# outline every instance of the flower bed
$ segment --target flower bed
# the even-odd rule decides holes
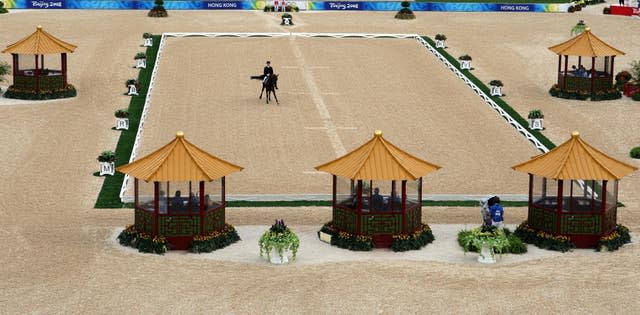
[[[602,91],[597,91],[592,95],[589,91],[585,90],[564,90],[560,89],[558,85],[555,84],[550,88],[549,93],[550,95],[556,97],[566,99],[585,100],[590,99],[591,101],[610,100],[620,99],[623,95],[619,91],[614,88]]]
[[[435,240],[431,228],[426,224],[422,223],[422,227],[418,230],[411,234],[403,234],[393,235],[393,240],[391,248],[394,252],[406,251],[411,250],[418,250]]]
[[[566,236],[557,236],[535,229],[528,225],[528,221],[524,221],[515,230],[514,234],[524,242],[530,244],[532,244],[539,248],[565,252],[575,248],[575,244]]]
[[[134,225],[129,225],[126,229],[122,231],[118,237],[119,243],[124,246],[128,246],[130,247],[137,248],[139,252],[150,253],[162,254],[166,253],[169,248],[169,246],[166,240],[163,236],[157,236],[152,238],[151,235],[136,230]]]
[[[206,253],[214,251],[218,249],[226,247],[240,240],[240,238],[233,226],[229,224],[225,224],[225,226],[222,230],[213,232],[207,235],[201,236],[194,236],[191,248],[190,247],[189,251],[195,253],[200,253],[204,252]]]
[[[597,244],[596,251],[601,251],[604,247],[609,251],[614,251],[618,249],[627,243],[630,243],[631,239],[628,228],[619,224],[618,223],[615,230],[609,234],[601,238],[600,239]]]
[[[28,100],[41,100],[56,99],[74,97],[77,95],[77,91],[73,85],[69,84],[66,89],[59,89],[48,91],[42,91],[39,93],[34,92],[36,91],[17,89],[12,86],[8,88],[4,95],[5,98],[19,99]]]
[[[331,244],[338,247],[355,251],[370,251],[373,249],[374,245],[373,239],[369,236],[358,236],[345,232],[340,231],[332,225],[332,220],[323,226],[319,232],[322,232],[331,235]]]

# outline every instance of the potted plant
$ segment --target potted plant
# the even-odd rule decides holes
[[[263,9],[264,12],[274,12],[275,10],[275,6],[272,4],[266,4]]]
[[[100,166],[100,176],[107,175],[114,175],[115,171],[115,164],[116,156],[115,152],[111,151],[103,151],[97,158],[98,161]]]
[[[402,7],[395,16],[396,19],[415,19],[415,16],[413,12],[410,8],[410,2],[408,1],[402,1],[401,3],[401,7]]]
[[[135,55],[134,59],[136,62],[135,68],[146,68],[146,54],[143,52],[139,52]]]
[[[436,48],[445,48],[445,42],[447,38],[444,34],[436,34],[435,36],[435,40]]]
[[[636,147],[634,147],[630,152],[630,156],[635,159],[640,159],[640,146]]]
[[[489,82],[490,88],[490,92],[491,96],[502,96],[501,87],[503,87],[503,83],[499,80],[492,80]]]
[[[509,248],[509,241],[503,229],[499,229],[495,227],[483,226],[467,231],[461,231],[458,236],[458,243],[462,246],[465,253],[469,251],[479,251],[478,262],[483,263],[496,263],[495,253],[503,253]]]
[[[129,113],[127,109],[117,109],[114,114],[116,118],[116,130],[128,130],[129,126],[129,121],[128,117]]]
[[[268,260],[273,264],[287,264],[289,261],[289,252],[291,252],[291,260],[295,260],[300,241],[296,234],[286,226],[283,220],[276,220],[274,224],[261,236],[258,242],[260,249],[260,255],[262,258],[265,253]]]
[[[571,32],[571,36],[573,36],[581,34],[587,27],[587,26],[584,22],[584,20],[579,20],[577,24],[572,27]]]
[[[10,12],[5,8],[4,9],[4,4],[1,0],[0,2],[0,14],[6,13]]]
[[[289,13],[283,13],[281,17],[281,24],[279,25],[294,25],[292,19],[292,15]]]
[[[544,128],[543,124],[544,116],[541,110],[539,109],[534,109],[529,112],[528,116],[529,124],[529,128],[532,130],[543,130]]]
[[[0,82],[3,82],[4,80],[3,76],[8,75],[10,72],[11,67],[10,66],[7,62],[3,61],[0,61]],[[1,88],[0,90],[0,96],[1,94]]]
[[[153,44],[153,38],[151,33],[147,32],[145,32],[144,34],[143,32],[143,37],[144,41],[143,46],[146,47],[151,47]]]
[[[153,8],[148,12],[148,17],[168,17],[168,14],[166,10],[163,5],[165,1],[161,0],[155,0],[154,3],[155,4]]]
[[[135,95],[139,95],[138,91],[140,86],[139,81],[135,79],[130,79],[125,82],[125,86],[128,88],[128,92],[125,94],[130,96]]]
[[[472,70],[471,65],[472,57],[467,54],[466,54],[459,57],[458,60],[460,60],[460,69],[467,70]]]

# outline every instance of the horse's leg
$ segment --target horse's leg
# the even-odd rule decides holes
[[[259,99],[261,99],[264,91],[265,89],[265,87],[263,83],[261,93],[259,97]]]
[[[273,96],[275,99],[277,104],[279,104],[279,102],[277,98],[275,90],[271,91],[273,92]]]

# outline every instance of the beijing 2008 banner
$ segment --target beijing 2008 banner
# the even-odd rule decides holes
[[[131,1],[119,0],[3,0],[7,9],[113,9],[122,10],[131,9],[150,10],[154,5],[154,0]],[[566,12],[571,3],[531,4],[505,4],[483,3],[446,3],[412,2],[410,7],[414,11],[438,11],[461,12]],[[401,2],[382,1],[376,2],[352,1],[287,1],[287,3],[296,3],[299,8],[303,10],[360,11],[398,11],[401,7]],[[273,4],[273,1],[257,0],[234,1],[230,0],[172,1],[164,1],[164,7],[168,10],[261,10],[268,4]]]

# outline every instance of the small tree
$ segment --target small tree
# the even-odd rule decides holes
[[[163,5],[165,1],[161,0],[155,0],[154,2],[155,6],[148,12],[148,16],[151,17],[168,17],[168,14],[166,10]]]
[[[584,20],[579,20],[579,21],[571,30],[571,36],[578,35],[584,32],[587,27],[587,26],[584,22]]]

